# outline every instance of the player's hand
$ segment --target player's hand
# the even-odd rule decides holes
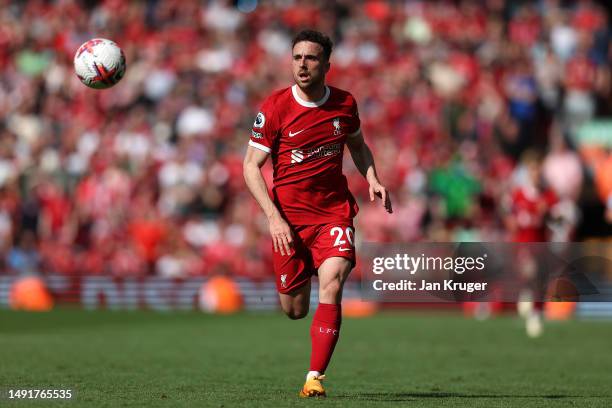
[[[393,213],[391,200],[388,192],[385,187],[378,182],[374,182],[370,184],[369,189],[370,200],[374,202],[375,196],[376,196],[382,199],[386,210],[389,213]]]
[[[293,234],[287,222],[279,215],[274,215],[269,220],[269,226],[274,248],[274,252],[280,251],[281,255],[290,255],[293,247]]]

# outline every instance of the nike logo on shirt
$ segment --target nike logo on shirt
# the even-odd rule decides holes
[[[306,129],[301,129],[303,130],[298,131],[294,133],[293,133],[290,131],[288,135],[290,137],[292,137],[304,131]]]

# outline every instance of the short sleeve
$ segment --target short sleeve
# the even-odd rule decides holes
[[[360,131],[360,121],[358,109],[356,100],[352,96],[351,98],[350,113],[350,117],[348,127],[348,137],[356,136]]]
[[[270,154],[278,133],[278,127],[276,123],[276,113],[274,110],[274,105],[269,97],[263,104],[257,114],[253,124],[249,145]]]

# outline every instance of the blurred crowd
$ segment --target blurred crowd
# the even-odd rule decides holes
[[[271,275],[271,244],[266,219],[246,189],[242,176],[242,161],[258,105],[271,91],[291,85],[290,50],[291,37],[302,28],[314,28],[329,34],[335,43],[328,83],[349,90],[357,98],[365,138],[374,153],[381,179],[391,192],[396,213],[387,216],[381,204],[367,201],[367,185],[346,154],[345,175],[362,208],[356,222],[358,241],[566,241],[609,235],[612,215],[612,133],[592,144],[581,143],[581,128],[593,120],[611,116],[609,11],[595,1],[350,1],[254,0],[220,1],[152,0],[148,1],[0,0],[0,256],[2,273],[108,274],[118,276],[154,275],[177,278],[215,273],[266,279]],[[128,66],[125,78],[111,90],[95,91],[79,83],[71,64],[78,45],[94,37],[111,38],[124,49]],[[263,172],[270,183],[270,164]]]

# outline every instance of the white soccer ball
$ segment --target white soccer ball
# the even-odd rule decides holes
[[[119,82],[124,75],[126,68],[126,62],[124,54],[120,47],[114,42],[108,39],[96,38],[86,42],[79,47],[74,58],[74,66],[76,74],[83,84],[91,88],[98,89],[104,89],[112,87]]]

